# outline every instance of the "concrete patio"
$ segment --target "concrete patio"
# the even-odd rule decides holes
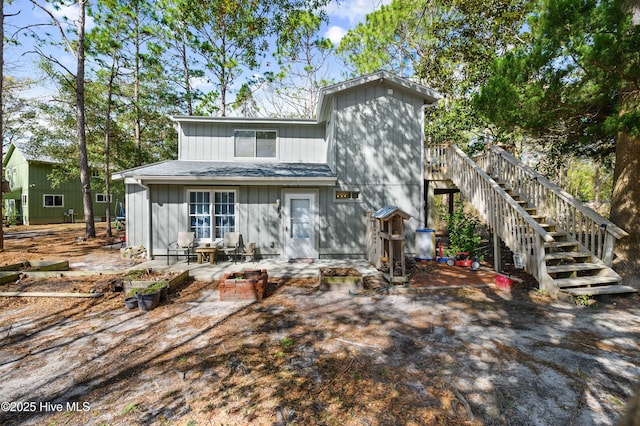
[[[267,259],[251,262],[219,261],[212,265],[207,262],[199,264],[192,260],[188,265],[186,259],[167,265],[167,258],[161,255],[157,259],[146,261],[130,269],[148,269],[181,272],[188,270],[189,276],[197,280],[206,281],[220,280],[225,273],[244,271],[248,269],[267,269],[270,278],[293,278],[318,277],[320,268],[354,268],[361,272],[363,276],[375,275],[379,273],[369,262],[363,259],[338,260],[332,259],[315,260],[313,263],[304,261],[292,262],[285,260]]]

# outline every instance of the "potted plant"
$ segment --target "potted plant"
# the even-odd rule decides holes
[[[134,296],[130,296],[132,297],[127,297],[124,302],[125,302],[125,306],[129,309],[132,309],[138,307],[138,302],[136,297]]]
[[[475,216],[465,213],[462,204],[457,209],[443,218],[447,224],[449,243],[447,254],[450,259],[446,262],[450,265],[453,258],[453,263],[458,266],[471,266],[477,253],[481,238],[476,231],[479,221]]]
[[[135,289],[135,296],[138,302],[138,306],[141,311],[146,312],[152,310],[159,305],[160,301],[160,296],[161,292],[160,289],[153,286],[149,287],[140,289]]]

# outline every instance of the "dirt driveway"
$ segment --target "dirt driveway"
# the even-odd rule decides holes
[[[614,424],[640,380],[640,304],[637,296],[600,301],[591,307],[551,301],[526,284],[517,283],[510,293],[493,288],[434,290],[427,293],[354,297],[344,293],[320,292],[315,279],[278,281],[275,293],[260,303],[219,302],[217,283],[191,281],[171,294],[169,303],[146,314],[124,308],[122,294],[110,293],[99,299],[0,299],[0,402],[9,402],[0,413],[0,424],[217,425],[221,424],[424,425],[439,424],[589,425]],[[77,256],[105,256],[95,248]],[[77,250],[76,240],[71,240],[71,247],[58,249],[62,252]],[[13,242],[5,241],[10,252]]]

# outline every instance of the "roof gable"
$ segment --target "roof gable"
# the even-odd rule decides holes
[[[61,161],[57,161],[53,158],[47,155],[36,153],[35,150],[26,143],[20,142],[12,142],[8,149],[6,154],[3,159],[3,165],[7,165],[11,158],[16,152],[24,158],[28,162],[36,162],[52,164],[57,164]]]
[[[228,123],[240,124],[244,123],[259,124],[297,124],[314,125],[326,121],[332,104],[333,97],[337,94],[370,84],[384,84],[391,88],[410,93],[422,98],[427,105],[437,102],[441,97],[439,93],[428,87],[391,73],[387,71],[382,70],[322,88],[319,93],[316,119],[259,118],[241,117],[224,117],[190,116],[178,115],[172,116],[172,120],[180,124],[185,122]]]
[[[326,121],[332,105],[332,99],[337,94],[370,84],[384,84],[389,87],[402,91],[411,93],[416,95],[424,100],[425,104],[431,104],[436,102],[442,97],[439,93],[428,87],[414,82],[406,78],[400,77],[387,71],[382,70],[322,88],[319,95],[316,118],[318,122]]]

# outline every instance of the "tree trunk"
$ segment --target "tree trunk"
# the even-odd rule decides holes
[[[179,51],[180,51],[184,73],[185,94],[187,106],[187,111],[189,116],[193,116],[193,96],[191,88],[190,77],[190,73],[187,55],[187,47],[184,34],[183,33],[181,42],[179,43],[180,47]]]
[[[111,217],[111,208],[112,204],[111,193],[110,162],[110,123],[115,75],[116,74],[115,67],[115,61],[111,68],[111,73],[109,78],[108,91],[107,106],[105,124],[105,190],[107,198],[106,201],[106,210],[105,214],[106,222],[106,234],[107,238],[112,238]]]
[[[640,289],[640,215],[638,209],[640,205],[640,160],[640,138],[620,132],[616,141],[615,164],[613,180],[613,190],[610,220],[630,234],[617,242],[613,267],[623,277],[623,283]],[[621,114],[627,113],[627,106],[633,108],[638,99],[639,94],[630,87],[620,95],[621,105]],[[635,26],[640,25],[640,0],[627,0],[623,6],[631,15]]]
[[[599,211],[600,205],[600,182],[601,178],[600,173],[600,163],[596,161],[595,165],[594,188],[594,206],[596,211]]]
[[[619,134],[616,144],[616,159],[614,173],[614,182],[610,220],[630,234],[617,242],[615,253],[614,268],[623,278],[625,284],[640,288],[640,213],[637,208],[640,204],[640,159],[640,138],[625,134]]]
[[[85,55],[84,51],[86,0],[78,0],[79,9],[78,28],[77,53],[76,94],[77,137],[79,153],[79,158],[80,176],[82,187],[83,197],[84,217],[86,229],[86,238],[95,238],[95,227],[90,182],[91,174],[89,170],[86,139],[85,119],[84,88],[84,79],[85,71],[84,69]]]
[[[141,125],[140,112],[140,81],[141,67],[140,58],[141,32],[140,23],[137,19],[139,10],[138,12],[137,2],[135,5],[136,9],[135,36],[135,49],[134,84],[134,134],[136,149],[136,158],[134,163],[136,167],[141,166],[143,162],[142,159]]]

